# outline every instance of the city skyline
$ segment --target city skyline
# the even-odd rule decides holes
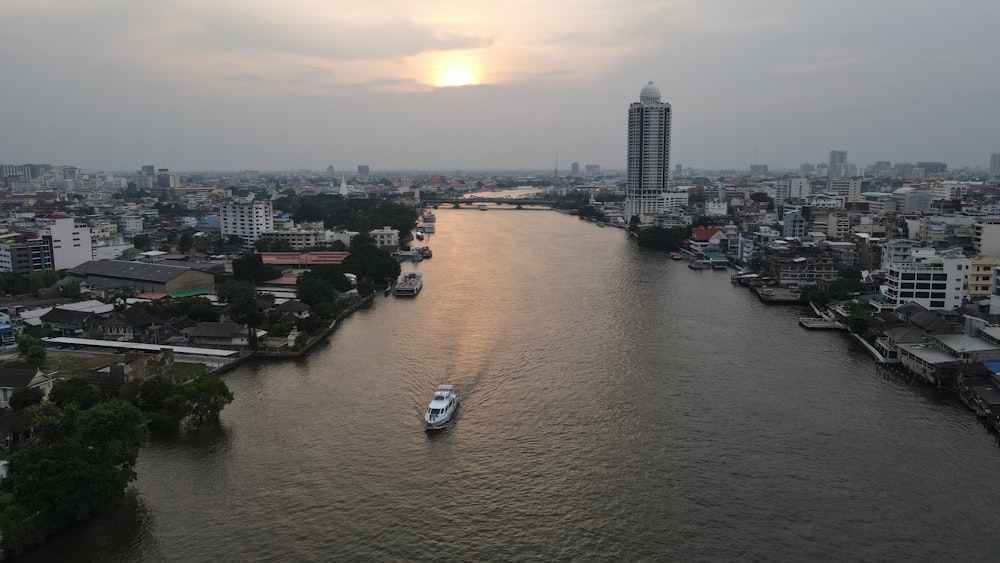
[[[647,1],[624,8],[609,1],[538,6],[516,0],[500,13],[481,2],[443,2],[429,6],[397,1],[374,8],[349,3],[296,0],[282,5],[166,0],[153,6],[120,1],[13,0],[5,11],[10,20],[0,61],[11,86],[0,91],[0,103],[9,110],[0,142],[0,162],[46,162],[125,172],[150,162],[174,170],[241,170],[352,169],[362,163],[374,170],[451,170],[568,169],[571,161],[624,171],[627,139],[624,112],[638,88],[651,79],[680,116],[673,124],[672,162],[695,169],[745,169],[756,163],[793,171],[802,163],[824,163],[832,150],[845,150],[859,168],[876,161],[942,161],[951,168],[989,168],[991,154],[1000,151],[1000,136],[990,118],[1000,85],[992,59],[991,24],[1000,14],[1000,5],[982,0],[962,0],[936,11],[904,2],[817,4],[772,0],[750,5],[741,2]]]

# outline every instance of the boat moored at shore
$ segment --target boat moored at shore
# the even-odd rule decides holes
[[[394,294],[397,296],[415,296],[422,290],[422,273],[418,272],[409,272],[401,275],[394,287]]]

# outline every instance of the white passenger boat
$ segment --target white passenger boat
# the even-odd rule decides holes
[[[454,392],[453,385],[447,384],[438,385],[433,397],[429,404],[424,416],[424,422],[426,430],[433,430],[442,428],[450,422],[454,416],[459,404],[459,398]]]
[[[415,296],[422,290],[422,274],[419,272],[409,272],[401,275],[394,287],[394,294],[397,296]]]
[[[432,223],[436,221],[436,218],[434,214],[430,211],[426,211],[423,215],[423,221],[426,223]]]

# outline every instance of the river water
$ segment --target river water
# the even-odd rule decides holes
[[[425,287],[417,298],[379,297],[373,306],[347,318],[324,345],[302,360],[244,365],[224,376],[237,399],[224,411],[220,428],[153,442],[140,453],[137,480],[123,510],[64,532],[25,556],[25,561],[412,561],[893,560],[995,560],[999,553],[992,528],[999,495],[1000,452],[973,416],[952,397],[879,376],[869,358],[843,334],[805,331],[796,325],[796,309],[764,306],[745,289],[729,284],[729,272],[692,270],[660,253],[640,251],[621,229],[604,228],[548,210],[437,210],[437,229],[427,242],[435,257],[403,268],[423,271]],[[437,383],[454,383],[463,399],[459,419],[438,435],[423,432],[420,416]]]

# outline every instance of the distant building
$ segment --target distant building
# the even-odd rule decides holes
[[[600,165],[594,164],[586,164],[584,167],[584,172],[586,176],[591,177],[599,176],[601,173]]]
[[[848,165],[847,160],[847,152],[840,150],[831,150],[829,163],[828,174],[828,178],[842,178],[847,176]]]
[[[853,202],[862,201],[861,194],[862,180],[834,180],[830,179],[827,184],[827,191],[836,195],[844,197],[846,202]]]
[[[15,274],[24,275],[37,271],[53,269],[52,249],[49,241],[39,236],[32,234],[19,234],[0,236],[0,272],[10,272]]]
[[[811,193],[811,186],[807,178],[793,178],[778,180],[774,182],[775,204],[779,206],[783,204],[786,200],[805,200]]]
[[[756,175],[766,175],[768,172],[768,164],[752,164],[750,168],[750,173]]]
[[[574,176],[579,176],[580,174],[580,164],[577,162],[573,162],[571,165],[571,175]]]
[[[39,234],[50,239],[54,269],[62,270],[74,267],[91,260],[93,256],[93,247],[91,230],[88,226],[76,224],[76,220],[70,216],[54,215],[47,217],[39,218],[35,220],[41,229]]]
[[[916,167],[923,169],[924,175],[931,175],[942,174],[947,171],[947,164],[940,162],[916,162]]]
[[[244,249],[252,249],[256,240],[265,232],[270,232],[274,230],[274,217],[272,203],[266,200],[256,199],[251,195],[246,198],[235,199],[220,206],[220,213],[221,233],[224,237],[232,235],[239,236],[243,241]]]
[[[669,187],[670,142],[671,126],[671,106],[661,101],[660,89],[650,81],[641,91],[640,100],[630,105],[628,115],[627,179],[625,199],[625,216],[627,221],[634,217],[652,216],[664,212],[662,195]]]
[[[991,155],[990,166],[990,176],[1000,176],[1000,153],[994,153]]]
[[[399,231],[393,229],[389,226],[386,226],[381,229],[373,230],[369,232],[376,246],[384,250],[398,250],[399,246]]]
[[[114,289],[136,294],[144,292],[170,293],[180,293],[195,290],[215,291],[215,276],[211,273],[190,267],[142,262],[105,260],[97,262],[92,261],[68,270],[67,275],[86,283],[95,288]]]
[[[357,167],[357,171],[358,175],[365,176],[371,175],[370,174],[370,166],[368,165],[358,165]]]

